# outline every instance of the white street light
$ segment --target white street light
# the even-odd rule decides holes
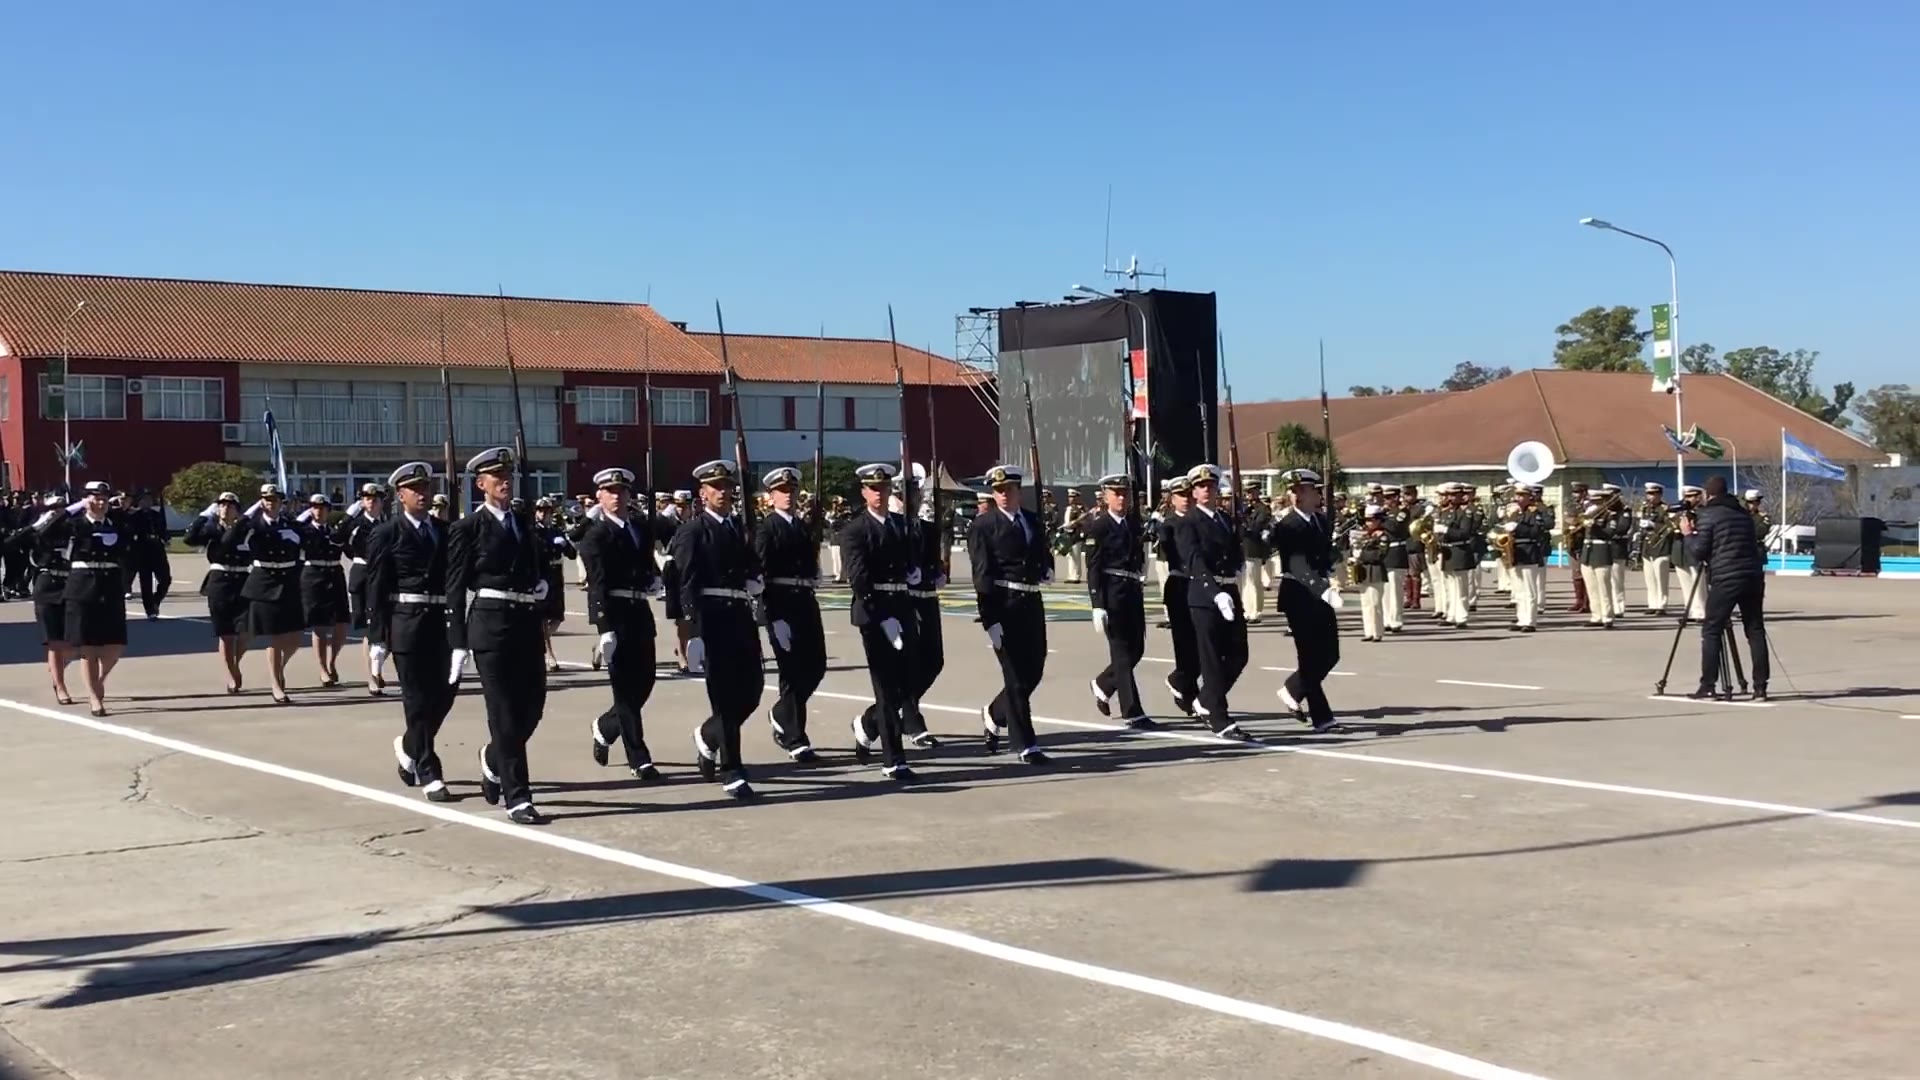
[[[1620,227],[1602,219],[1586,216],[1578,222],[1584,226],[1618,233],[1659,247],[1667,256],[1670,267],[1670,339],[1674,365],[1673,394],[1675,401],[1675,435],[1684,432],[1682,391],[1679,375],[1680,350],[1678,333],[1677,264],[1672,249],[1665,243],[1655,238]],[[1676,488],[1684,486],[1685,466],[1684,451],[1676,451]]]

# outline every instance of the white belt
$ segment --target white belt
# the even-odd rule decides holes
[[[255,561],[251,563],[251,569],[284,569],[297,567],[299,563],[295,561],[287,561],[283,562],[277,561],[272,562],[260,561]]]
[[[645,600],[645,595],[641,590],[625,589],[611,589],[606,593],[609,597],[633,600]]]
[[[1001,580],[993,582],[997,586],[1007,588],[1014,591],[1034,593],[1039,593],[1043,592],[1042,586],[1021,582]]]
[[[940,594],[937,590],[930,590],[908,589],[908,596],[921,599],[938,599]]]
[[[446,596],[435,594],[407,593],[396,593],[395,602],[401,604],[413,604],[435,606],[444,606],[446,602]]]
[[[73,561],[69,563],[69,569],[74,570],[95,570],[99,571],[112,570],[118,570],[122,568],[120,564],[112,562]]]
[[[367,565],[367,559],[364,557],[352,557],[350,562],[355,565]]]
[[[751,594],[744,590],[740,589],[712,588],[702,588],[699,593],[705,596],[746,601],[752,599]]]
[[[817,579],[811,578],[783,577],[768,577],[765,582],[770,585],[813,590],[817,585]]]
[[[230,573],[238,573],[243,574],[249,572],[249,567],[234,565],[214,563],[209,563],[208,568],[210,572]]]
[[[506,601],[519,604],[530,605],[537,603],[538,599],[532,594],[488,588],[475,589],[474,595],[479,598]]]
[[[870,586],[874,591],[887,592],[908,592],[909,586],[903,583],[876,583]]]
[[[1136,581],[1144,581],[1146,576],[1142,573],[1117,569],[1106,569],[1104,572],[1109,575],[1125,578]]]

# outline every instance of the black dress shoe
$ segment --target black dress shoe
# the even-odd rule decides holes
[[[743,776],[738,776],[727,783],[724,789],[726,795],[740,801],[746,801],[755,798],[757,794]]]
[[[635,767],[630,767],[630,773],[632,777],[644,783],[658,783],[664,781],[664,776],[653,764],[649,763]]]
[[[934,749],[940,746],[939,740],[932,733],[923,730],[909,737],[909,742],[917,748]]]
[[[526,825],[541,825],[546,824],[548,819],[531,804],[527,804],[515,808],[508,813],[509,818],[516,823]]]
[[[1766,702],[1770,700],[1769,694],[1765,686],[1754,686],[1752,699],[1757,702]]]
[[[983,733],[985,744],[985,752],[990,755],[997,754],[1000,748],[1000,735],[992,720],[989,706],[983,706],[980,712],[983,728]]]
[[[1157,721],[1149,717],[1141,716],[1128,720],[1125,726],[1132,730],[1158,730],[1162,727]]]
[[[429,784],[424,793],[425,798],[429,801],[439,803],[451,802],[453,798],[451,791],[442,783],[437,784]]]
[[[499,782],[488,777],[485,755],[485,746],[479,753],[480,767],[479,773],[482,798],[489,805],[496,805],[500,802],[502,795],[502,789]]]
[[[904,764],[889,767],[884,771],[887,778],[897,783],[906,784],[914,782],[917,778],[911,769]]]
[[[396,768],[399,779],[403,785],[410,788],[417,786],[418,782],[416,774],[410,771],[403,766],[397,766]]]
[[[1029,766],[1038,767],[1044,767],[1051,763],[1047,755],[1037,748],[1031,748],[1020,755],[1021,762]]]
[[[863,765],[869,763],[872,758],[872,747],[865,742],[861,715],[857,715],[852,719],[850,727],[853,746],[853,751],[858,762]]]
[[[706,753],[699,731],[696,727],[693,737],[696,748],[696,765],[703,780],[710,781],[716,780],[718,776],[717,761]]]
[[[1252,736],[1236,725],[1215,733],[1216,737],[1226,740],[1240,742],[1250,742],[1255,741]]]
[[[1688,698],[1694,700],[1710,700],[1717,696],[1714,687],[1702,686],[1687,695]]]
[[[1089,686],[1096,710],[1104,717],[1111,717],[1111,707],[1109,699],[1101,696],[1098,686],[1096,681],[1090,681]]]

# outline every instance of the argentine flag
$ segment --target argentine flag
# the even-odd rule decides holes
[[[1825,458],[1815,450],[1786,433],[1783,428],[1782,433],[1782,468],[1785,473],[1792,473],[1832,480],[1845,480],[1846,470]]]

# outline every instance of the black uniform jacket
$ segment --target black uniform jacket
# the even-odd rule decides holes
[[[484,651],[524,648],[543,652],[542,631],[544,619],[538,602],[523,602],[545,589],[540,534],[529,515],[509,512],[503,517],[484,504],[448,527],[447,584],[449,642],[453,648]],[[518,595],[519,599],[503,599],[478,595],[481,590],[495,590]]]
[[[774,509],[758,520],[755,536],[755,549],[765,576],[766,589],[762,596],[762,620],[768,624],[783,620],[789,611],[817,607],[813,586],[819,576],[818,549],[805,517],[792,517]]]
[[[1039,592],[1014,589],[995,584],[1002,581],[1038,586],[1051,575],[1053,555],[1039,517],[1024,509],[1016,510],[1017,518],[991,506],[974,517],[968,536],[971,571],[982,626],[999,625],[1009,604],[1042,602]]]
[[[367,532],[366,606],[368,621],[368,640],[397,653],[430,652],[450,649],[447,632],[446,580],[451,528],[422,514],[424,524],[416,525],[404,512],[389,515]],[[439,598],[440,603],[398,600],[402,594],[413,597]]]
[[[1211,512],[1196,505],[1176,525],[1178,546],[1187,576],[1187,602],[1189,607],[1200,609],[1214,607],[1216,595],[1228,595],[1237,608],[1239,602],[1236,575],[1244,563],[1243,544],[1232,518],[1219,510]]]
[[[655,633],[652,610],[644,595],[660,578],[654,555],[651,515],[643,512],[630,516],[623,525],[604,515],[591,520],[580,534],[576,545],[584,562],[589,603],[596,629],[601,633],[634,633],[652,637]]]
[[[1127,606],[1141,604],[1144,575],[1144,526],[1135,515],[1129,514],[1117,519],[1104,508],[1086,521],[1083,531],[1089,542],[1087,554],[1087,579],[1091,605],[1097,609],[1120,610]]]
[[[902,514],[887,513],[883,521],[864,509],[844,523],[837,538],[843,554],[843,567],[852,591],[852,621],[855,626],[876,625],[888,617],[903,621],[911,617],[910,599],[907,592],[909,573],[916,565],[916,550],[909,534],[909,523]]]
[[[682,615],[689,621],[690,636],[703,637],[703,620],[711,613],[750,615],[750,610],[739,597],[707,595],[704,590],[714,589],[743,594],[748,580],[762,577],[758,558],[737,516],[720,519],[702,506],[689,513],[674,532],[670,550],[678,580],[679,603]]]

